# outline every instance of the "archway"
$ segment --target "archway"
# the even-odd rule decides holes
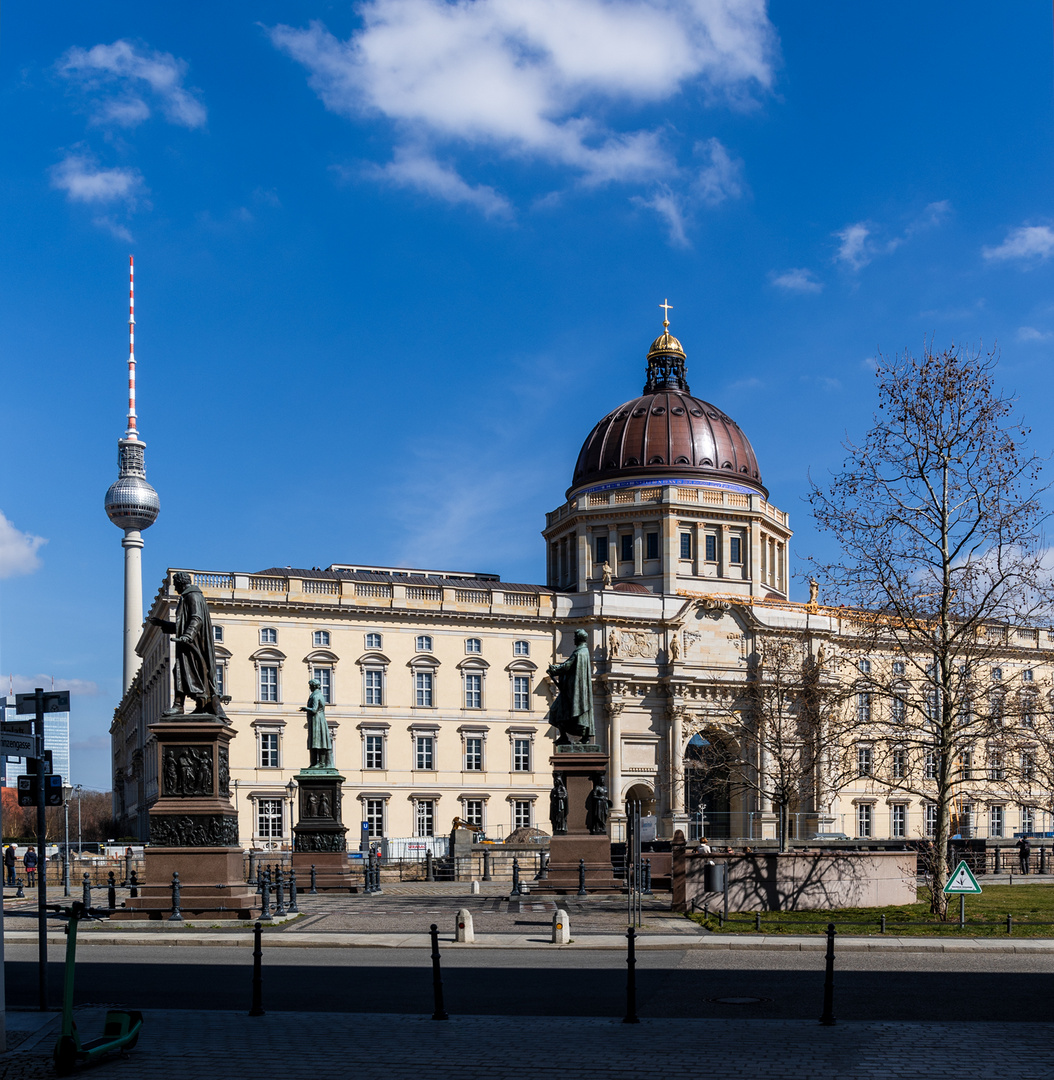
[[[641,817],[655,815],[655,798],[653,790],[645,783],[636,783],[628,789],[625,795],[625,802],[628,812],[631,806],[639,805]]]
[[[738,758],[733,744],[717,731],[696,732],[689,741],[684,754],[684,771],[686,794],[686,807],[689,813],[691,839],[696,840],[702,837],[726,839],[734,835],[732,816],[732,768]]]

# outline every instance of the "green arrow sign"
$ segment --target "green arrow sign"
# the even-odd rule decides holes
[[[967,864],[965,860],[961,860],[942,891],[946,894],[982,894],[982,889]]]

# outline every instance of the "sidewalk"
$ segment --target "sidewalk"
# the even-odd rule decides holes
[[[418,1080],[423,1075],[440,1080],[501,1080],[528,1075],[534,1080],[644,1080],[702,1072],[728,1080],[866,1080],[924,1076],[929,1080],[980,1080],[1002,1075],[1019,1080],[1048,1080],[1054,1073],[1049,1059],[1054,1024],[842,1023],[826,1028],[815,1022],[748,1019],[741,1012],[724,1020],[645,1020],[628,1026],[618,1018],[454,1017],[445,1022],[407,1015],[273,1012],[257,1018],[234,1012],[147,1010],[139,1045],[125,1058],[112,1058],[85,1074],[105,1080],[216,1080],[257,1080],[268,1074],[291,1080]],[[52,1076],[50,1056],[59,1022],[57,1015],[46,1029],[0,1059],[0,1080],[43,1080]],[[89,1037],[102,1028],[102,1009],[78,1009],[78,1026]]]

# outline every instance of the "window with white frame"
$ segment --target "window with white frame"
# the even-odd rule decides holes
[[[378,668],[364,668],[364,704],[369,705],[380,706],[384,704],[384,669]]]
[[[857,767],[858,775],[862,777],[871,776],[873,767],[873,754],[871,746],[866,744],[857,746]]]
[[[1004,836],[1005,826],[1005,807],[1002,805],[993,805],[989,807],[989,836],[995,838]]]
[[[480,830],[484,829],[484,800],[480,799],[464,799],[462,805],[462,818],[465,823],[475,829]]]
[[[380,798],[366,798],[364,802],[364,819],[368,826],[368,834],[370,839],[383,837],[385,833],[385,800]]]
[[[895,692],[890,700],[890,718],[892,723],[900,725],[906,723],[907,709],[907,703],[905,695],[900,692]]]
[[[423,735],[415,735],[414,740],[414,752],[415,770],[434,771],[435,767],[435,740],[433,736]]]
[[[928,780],[935,780],[938,776],[938,760],[936,750],[930,749],[925,752],[924,765],[924,778]]]
[[[526,800],[516,799],[512,801],[513,815],[513,829],[528,828],[532,825],[531,817],[532,805],[531,800]]]
[[[385,741],[385,735],[378,733],[367,733],[364,737],[364,769],[384,769]]]
[[[973,780],[973,752],[969,750],[962,750],[958,759],[958,770],[960,779],[965,780]]]
[[[903,804],[895,804],[891,806],[891,837],[895,839],[902,839],[906,837],[907,833],[907,806]]]
[[[479,736],[466,736],[464,741],[465,771],[483,771],[483,738]]]
[[[933,723],[939,722],[941,710],[940,707],[940,694],[939,690],[935,688],[928,689],[925,696],[926,714],[926,719]]]
[[[513,709],[520,711],[530,710],[530,676],[513,676]]]
[[[315,630],[312,635],[312,642],[314,647],[328,647],[330,644],[330,635],[329,631]]]
[[[1003,669],[1000,667],[994,667],[992,670],[992,678],[997,681],[1002,680],[1003,676]]]
[[[260,644],[264,645],[277,643],[277,629],[270,627],[265,627],[260,629],[259,636]]]
[[[483,676],[479,673],[465,673],[464,678],[464,708],[469,709],[482,709]]]
[[[1020,809],[1020,823],[1021,831],[1027,835],[1035,831],[1035,809],[1031,806],[1022,806]]]
[[[226,696],[227,690],[227,681],[226,662],[218,658],[215,671],[216,687],[217,696],[222,697]]]
[[[284,836],[283,821],[283,811],[285,799],[280,798],[258,798],[257,803],[257,837],[266,840],[280,839]]]
[[[431,837],[435,835],[434,829],[435,823],[435,800],[425,799],[415,800],[415,835],[419,837]]]
[[[935,835],[937,830],[937,805],[930,803],[926,803],[923,809],[923,825],[924,833],[927,837],[931,837]]]
[[[992,781],[1001,781],[1005,779],[1005,768],[1003,752],[998,749],[990,749],[988,753],[988,779]]]
[[[856,717],[857,723],[870,723],[872,716],[872,696],[870,692],[864,691],[856,693]]]
[[[380,649],[382,646],[382,636],[380,633],[373,632],[365,634],[365,649]]]
[[[1005,694],[1001,691],[995,691],[989,697],[989,715],[992,725],[1000,727],[1003,725],[1005,714]]]
[[[907,772],[907,753],[905,749],[901,747],[895,747],[892,751],[891,759],[892,771],[892,775],[894,779],[905,779]]]
[[[1023,681],[1028,682],[1034,682],[1034,674],[1032,669],[1025,669],[1022,673],[1022,677]]]
[[[323,698],[324,703],[328,705],[333,703],[333,672],[331,667],[313,667],[313,678],[319,682],[320,686],[320,692]]]
[[[418,635],[415,640],[415,647],[417,652],[432,652],[433,648],[433,640],[431,636],[425,635]]]
[[[512,741],[512,770],[516,772],[531,772],[531,739],[526,737],[515,737]]]
[[[419,671],[414,674],[415,707],[433,707],[434,701],[434,677],[432,672],[425,672]]]
[[[902,660],[895,660],[892,665],[892,671],[895,676],[903,676],[906,671],[906,663]]]
[[[873,821],[873,806],[869,803],[862,803],[857,805],[857,836],[860,838],[870,838],[872,835]]]
[[[281,768],[280,751],[280,733],[276,732],[262,731],[258,734],[259,762],[259,768]]]
[[[224,639],[224,629],[222,625],[213,624],[213,633],[214,641],[218,643],[222,643]]]
[[[865,659],[863,658],[858,661],[858,669],[862,675],[869,675],[871,672],[871,663],[870,659]]]
[[[960,703],[957,715],[957,721],[960,726],[966,726],[972,724],[974,720],[973,700],[968,696],[963,698]]]
[[[260,665],[258,669],[259,677],[259,692],[258,701],[263,702],[279,702],[278,666],[272,665]]]
[[[470,638],[465,640],[465,652],[469,654],[482,654],[482,641],[478,638]]]
[[[1022,780],[1026,782],[1031,782],[1035,779],[1036,767],[1036,751],[1031,748],[1027,748],[1021,751],[1020,758],[1020,771]]]
[[[1037,695],[1033,692],[1026,692],[1021,695],[1021,726],[1027,728],[1035,728],[1035,717],[1037,706]]]
[[[530,642],[527,640],[516,640],[514,643],[514,656],[530,656]]]

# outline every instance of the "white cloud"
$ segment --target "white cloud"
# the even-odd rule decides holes
[[[1001,245],[997,247],[983,247],[982,252],[985,259],[1000,261],[1015,259],[1036,261],[1048,259],[1054,252],[1054,233],[1049,226],[1021,226],[1009,232]]]
[[[870,240],[871,234],[871,227],[862,221],[848,226],[835,234],[841,241],[835,260],[846,263],[852,270],[857,271],[870,262],[873,256],[873,244]]]
[[[793,268],[776,275],[774,271],[770,277],[773,285],[790,292],[805,293],[818,293],[822,291],[824,285],[815,278],[812,272],[806,268]]]
[[[31,574],[42,565],[37,550],[48,541],[43,538],[19,531],[0,511],[0,579]]]
[[[415,189],[453,204],[467,204],[479,210],[486,216],[508,216],[511,210],[508,200],[486,185],[470,185],[454,170],[439,163],[432,155],[415,148],[397,148],[393,160],[382,166],[374,166],[367,171],[375,175],[381,175],[397,186]]]
[[[32,676],[25,676],[14,674],[8,678],[8,685],[13,687],[15,693],[29,693],[39,687],[50,691],[53,677],[49,674],[39,674]],[[100,692],[98,685],[94,681],[78,679],[67,679],[59,677],[54,677],[54,685],[56,690],[67,690],[74,696],[98,696]]]
[[[657,213],[665,225],[669,242],[675,247],[686,248],[690,247],[686,232],[686,219],[683,199],[666,185],[660,185],[649,198],[635,196],[633,200],[636,204],[651,209]]]
[[[1017,341],[1022,342],[1032,342],[1045,341],[1054,337],[1054,333],[1047,331],[1042,331],[1030,326],[1022,326],[1017,331],[1015,336]]]
[[[608,108],[663,103],[691,86],[713,99],[742,100],[771,85],[776,38],[761,0],[368,0],[358,8],[363,27],[343,42],[317,21],[302,29],[279,25],[268,30],[273,43],[309,70],[309,83],[330,111],[353,118],[379,116],[392,124],[397,142],[407,147],[435,144],[471,149],[485,144],[514,159],[539,161],[569,169],[584,184],[679,179],[694,186],[678,167],[659,130],[612,130],[607,117]],[[740,193],[739,165],[715,139],[706,144],[710,160],[694,180],[695,198],[714,204]],[[393,166],[377,173],[399,183],[407,173],[397,153]],[[442,198],[464,189],[445,180],[433,192]],[[487,212],[493,199],[461,198]],[[467,191],[479,190],[463,180]]]
[[[884,240],[879,239],[884,230],[868,220],[856,222],[833,234],[841,241],[834,261],[843,263],[856,273],[878,256],[891,254],[907,241],[923,231],[940,226],[953,211],[949,200],[930,202],[920,215],[908,223],[901,235]]]
[[[72,153],[50,170],[52,187],[65,191],[70,201],[86,203],[107,203],[117,201],[133,202],[136,194],[142,188],[142,177],[138,170],[133,168],[99,168],[87,154]]]
[[[151,116],[150,98],[170,123],[189,128],[202,127],[207,121],[207,112],[196,91],[185,88],[184,83],[188,64],[168,53],[149,50],[126,40],[119,40],[109,45],[99,44],[89,49],[73,47],[58,62],[58,72],[92,97],[92,118],[98,124],[134,127]]]

